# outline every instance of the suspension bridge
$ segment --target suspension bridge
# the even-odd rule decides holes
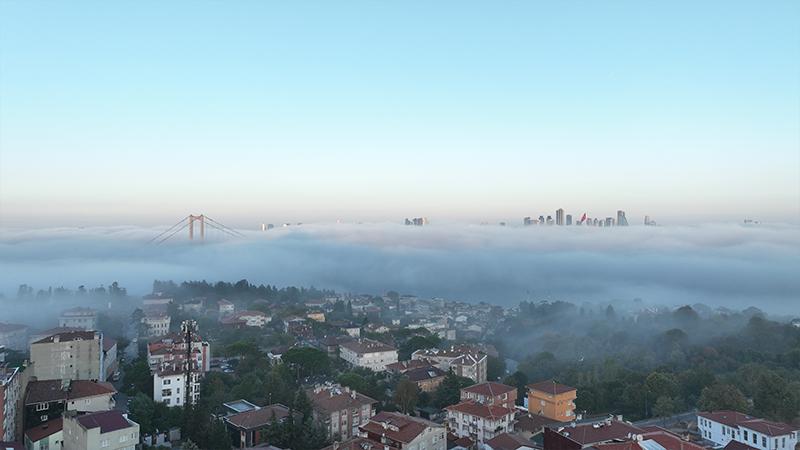
[[[188,231],[188,239],[191,241],[205,241],[207,236],[207,231],[212,231],[225,237],[240,238],[245,238],[244,234],[217,221],[204,214],[198,215],[190,215],[186,217],[182,218],[177,222],[166,230],[149,240],[147,244],[152,244],[159,245],[171,239],[178,239],[183,235],[179,233]]]

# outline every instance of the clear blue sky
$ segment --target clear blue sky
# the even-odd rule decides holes
[[[518,220],[564,207],[568,212],[605,216],[622,207],[637,223],[644,213],[665,221],[764,219],[796,222],[800,213],[800,1],[588,1],[228,2],[30,2],[0,1],[0,225],[165,224],[194,211],[240,226],[286,221],[391,220],[420,215],[441,221]]]

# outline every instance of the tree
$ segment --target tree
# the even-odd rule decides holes
[[[129,412],[132,420],[138,423],[142,434],[152,434],[155,430],[154,415],[155,417],[155,405],[153,400],[147,395],[141,392],[134,397],[133,397],[130,404]]]
[[[418,396],[419,390],[416,384],[407,378],[402,378],[396,386],[395,398],[394,396],[395,401],[403,413],[409,414],[413,411],[417,404],[419,399]]]
[[[221,420],[211,419],[210,428],[209,426],[205,448],[209,450],[230,450],[232,446],[230,435],[225,425]]]
[[[495,381],[506,375],[506,366],[504,358],[489,356],[487,362],[487,379],[490,381]]]
[[[676,413],[678,408],[677,402],[673,398],[666,396],[661,396],[657,398],[657,399],[652,409],[653,415],[659,417],[667,417],[672,415]]]
[[[436,391],[434,397],[434,403],[439,408],[443,408],[449,405],[458,403],[460,399],[460,390],[475,383],[471,379],[458,376],[451,370],[450,370]]]
[[[730,410],[743,412],[748,409],[747,399],[737,387],[729,384],[718,383],[702,389],[697,405],[700,410],[705,411]]]
[[[522,371],[517,371],[505,378],[504,383],[508,385],[513,386],[517,388],[517,396],[516,403],[523,406],[526,395],[526,387],[528,383],[528,377]]]
[[[326,353],[316,349],[308,347],[296,347],[287,351],[282,357],[283,362],[298,371],[300,377],[304,377],[327,374],[330,370],[330,361]]]
[[[182,446],[182,450],[200,450],[200,447],[195,444],[191,439],[187,439]]]

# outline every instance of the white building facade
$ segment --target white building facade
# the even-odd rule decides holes
[[[339,355],[342,359],[354,366],[367,368],[377,372],[381,372],[385,371],[388,364],[396,363],[398,360],[397,350],[389,345],[376,341],[368,339],[357,339],[359,340],[347,341],[340,344]]]
[[[160,370],[154,372],[153,378],[154,390],[153,395],[154,401],[163,403],[170,407],[179,406],[183,406],[186,398],[185,393],[186,386],[185,383],[186,376],[183,371],[175,370]],[[197,402],[200,392],[200,382],[201,374],[195,372],[191,373],[192,381],[189,387],[190,391],[190,399],[193,405]]]
[[[714,443],[715,447],[721,448],[734,441],[762,450],[794,450],[798,440],[798,428],[784,423],[773,422],[734,411],[719,411],[715,412],[704,412],[698,413],[698,428],[703,438]]]

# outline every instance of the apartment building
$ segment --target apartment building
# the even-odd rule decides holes
[[[9,367],[4,363],[0,363],[0,442],[5,441],[13,441],[16,439],[17,419],[17,407],[18,401],[21,395],[21,385],[19,368],[13,367]]]
[[[114,409],[116,389],[109,383],[87,380],[40,380],[29,381],[24,397],[24,420],[26,429],[46,423],[62,416],[65,411],[75,411],[81,413],[103,411]]]
[[[360,427],[360,437],[365,438],[381,445],[375,448],[382,448],[386,446],[402,450],[416,450],[420,449],[431,450],[447,450],[446,430],[444,426],[424,419],[394,412],[381,412],[374,416],[364,425]]]
[[[76,450],[95,450],[99,449],[118,450],[135,450],[139,442],[139,425],[128,418],[121,411],[113,410],[82,415],[66,414],[63,420],[63,441],[65,449]]]
[[[337,384],[329,384],[325,385],[319,385],[308,391],[307,394],[313,406],[313,415],[315,420],[323,425],[329,437],[336,437],[340,440],[345,440],[359,435],[359,426],[365,425],[375,414],[375,405],[377,401],[373,399],[347,387],[343,387]]]
[[[146,337],[157,337],[166,335],[169,333],[171,322],[171,316],[166,311],[159,308],[149,308],[145,310],[141,321],[144,326],[144,332]]]
[[[528,409],[531,413],[538,414],[547,418],[563,422],[568,422],[576,419],[574,402],[577,397],[577,391],[575,388],[558,383],[553,380],[549,380],[528,385]]]
[[[179,366],[174,366],[170,367],[164,367],[157,369],[153,372],[153,397],[154,401],[163,403],[170,407],[179,406],[183,406],[185,402],[186,374],[183,367]],[[198,401],[200,393],[200,381],[203,374],[197,371],[193,371],[191,375],[191,382],[189,386],[190,392],[190,399],[193,405]]]
[[[457,375],[471,379],[477,383],[482,383],[487,381],[488,358],[486,354],[478,349],[468,345],[461,345],[443,349],[434,348],[418,350],[412,353],[412,360],[424,359],[428,359],[437,367],[446,372],[452,370]]]
[[[32,343],[30,347],[30,357],[34,365],[34,374],[38,380],[106,380],[102,333],[95,331],[69,331],[52,335]]]
[[[477,384],[461,389],[460,394],[460,401],[473,400],[483,404],[492,405],[497,405],[509,408],[514,408],[517,395],[517,388],[497,382],[486,382]]]
[[[148,353],[148,364],[152,370],[166,366],[182,366],[187,357],[187,346],[184,336],[177,334],[171,333],[149,343],[147,347]],[[210,344],[202,339],[199,335],[195,334],[192,339],[191,350],[191,357],[198,368],[203,372],[207,372],[210,370],[211,356]]]
[[[698,414],[698,428],[703,438],[713,443],[715,447],[726,447],[733,442],[745,445],[754,449],[765,450],[794,450],[798,442],[799,427],[783,423],[775,422],[750,416],[746,414],[734,411],[718,411],[714,412],[702,412]]]
[[[398,357],[397,350],[393,347],[378,341],[365,338],[341,342],[339,346],[339,357],[354,366],[367,368],[377,372],[381,372],[386,370],[386,366],[398,362]]]
[[[66,328],[72,328],[87,331],[97,330],[97,313],[94,309],[81,307],[77,307],[62,311],[59,317],[59,327]]]
[[[487,441],[502,433],[509,433],[514,431],[515,415],[515,409],[496,405],[483,404],[473,400],[467,400],[454,405],[446,406],[447,416],[447,425],[449,431],[460,438],[468,438],[481,445]]]

